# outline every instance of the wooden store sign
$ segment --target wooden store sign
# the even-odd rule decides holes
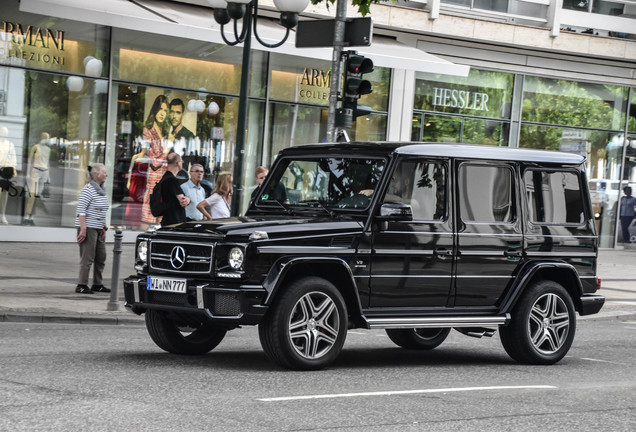
[[[65,58],[63,55],[64,47],[64,31],[28,25],[28,26],[18,23],[3,21],[0,27],[0,59],[10,57],[32,62],[65,65]]]
[[[300,89],[298,94],[300,102],[318,103],[322,102],[326,102],[329,100],[331,81],[331,71],[325,71],[321,69],[305,68],[300,81]]]

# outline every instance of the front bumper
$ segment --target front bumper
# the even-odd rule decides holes
[[[242,285],[217,287],[210,281],[191,279],[187,279],[187,289],[185,294],[159,291],[151,291],[147,289],[146,276],[131,276],[124,280],[125,307],[137,314],[141,314],[150,309],[162,310],[182,314],[202,315],[208,321],[233,325],[254,325],[260,322],[268,308],[262,304],[267,292],[263,287]]]
[[[600,295],[585,295],[580,298],[580,308],[579,313],[581,316],[595,314],[599,312],[604,304],[605,301],[605,297]]]

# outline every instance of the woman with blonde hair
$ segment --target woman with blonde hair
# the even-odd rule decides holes
[[[215,189],[209,197],[197,204],[197,208],[203,215],[205,219],[217,219],[230,217],[230,212],[232,192],[232,176],[229,174],[222,174],[218,176]],[[208,206],[210,207],[210,212],[206,211]]]

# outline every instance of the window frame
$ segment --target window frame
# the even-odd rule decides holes
[[[484,161],[470,160],[459,161],[457,168],[457,216],[459,222],[468,225],[496,225],[513,226],[518,220],[520,211],[517,198],[517,186],[515,166],[507,163],[494,162],[488,163]],[[461,178],[463,166],[473,166],[493,168],[503,168],[509,171],[511,183],[510,188],[510,196],[511,216],[509,220],[503,221],[468,221],[463,218],[462,210],[463,208],[462,201]]]
[[[591,216],[590,215],[591,210],[583,197],[583,193],[587,185],[587,179],[584,179],[579,170],[571,168],[559,168],[537,167],[525,167],[522,172],[523,192],[524,192],[527,209],[527,219],[528,223],[534,226],[547,226],[570,227],[582,227],[586,225]],[[533,220],[534,213],[533,208],[533,204],[530,200],[527,193],[527,189],[526,174],[532,171],[562,173],[571,173],[576,176],[579,187],[579,192],[582,211],[585,217],[583,221],[578,223],[568,222],[542,222]]]

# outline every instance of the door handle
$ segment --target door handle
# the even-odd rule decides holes
[[[504,256],[509,257],[521,257],[523,252],[515,249],[510,249],[504,252]]]
[[[450,250],[445,249],[441,248],[442,249],[437,249],[433,252],[435,256],[437,256],[441,258],[452,256],[452,251]]]

